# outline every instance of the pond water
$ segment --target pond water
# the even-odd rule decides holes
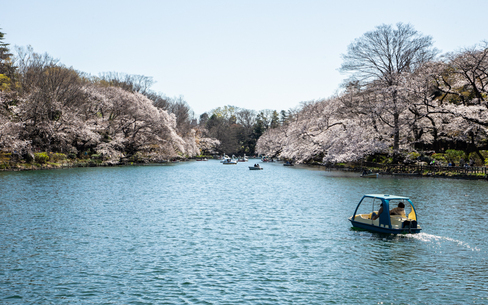
[[[265,170],[251,171],[247,168],[260,160],[251,160],[246,163],[224,165],[215,160],[162,165],[102,168],[80,168],[59,170],[0,173],[0,303],[16,304],[321,304],[488,304],[488,232],[488,183],[484,181],[383,176],[378,179],[363,179],[356,173],[333,171],[301,166],[285,167],[280,163],[261,163]],[[389,236],[352,230],[348,219],[364,193],[379,193],[409,196],[415,204],[423,233]]]

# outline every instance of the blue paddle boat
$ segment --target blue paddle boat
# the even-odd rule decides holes
[[[348,218],[354,229],[361,230],[366,230],[374,232],[391,234],[412,233],[419,233],[421,229],[417,222],[417,216],[415,208],[411,200],[407,197],[391,195],[375,194],[367,194],[362,197],[355,210],[353,216]]]

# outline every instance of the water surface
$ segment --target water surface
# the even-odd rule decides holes
[[[154,166],[68,169],[62,170],[0,173],[0,303],[37,304],[308,304],[488,304],[488,234],[485,229],[488,218],[488,182],[429,178],[397,178],[388,176],[377,179],[361,179],[357,173],[331,172],[316,168],[286,167],[279,163],[264,163],[261,171],[247,170],[256,160],[235,165],[223,165],[212,159],[207,162],[190,162]],[[423,232],[417,235],[387,236],[352,230],[348,220],[364,193],[380,193],[410,196],[416,207]]]

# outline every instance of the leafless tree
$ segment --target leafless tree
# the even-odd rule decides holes
[[[170,102],[168,97],[161,93],[157,93],[152,91],[149,91],[144,94],[145,95],[150,99],[151,100],[152,100],[155,107],[165,110],[169,110],[170,106],[171,106],[171,102]]]
[[[361,82],[369,82],[373,80],[380,80],[384,82],[389,86],[394,85],[396,80],[396,75],[406,72],[412,72],[423,64],[433,59],[436,55],[438,51],[432,47],[433,44],[432,37],[423,35],[419,33],[409,24],[398,23],[396,30],[390,25],[383,24],[377,27],[376,30],[365,33],[362,37],[358,38],[348,46],[347,53],[342,56],[344,61],[341,67],[341,71],[346,72],[354,72],[353,77]]]
[[[149,89],[155,82],[152,77],[141,75],[134,75],[116,72],[105,72],[100,74],[98,78],[102,83],[106,83],[107,85],[119,87],[130,92],[136,92],[140,93],[145,94]]]
[[[388,115],[380,117],[385,123],[392,126],[394,139],[393,144],[394,160],[399,149],[400,139],[400,115],[405,110],[404,103],[399,96],[399,89],[404,74],[413,72],[425,63],[435,58],[438,51],[432,47],[433,42],[431,37],[422,35],[409,24],[398,23],[394,29],[391,25],[380,25],[375,30],[366,33],[348,46],[347,53],[342,56],[344,60],[340,70],[344,72],[351,72],[352,76],[348,82],[355,82],[360,86],[373,86],[384,92],[380,95],[382,99],[388,98],[388,107],[384,112]],[[383,111],[375,111],[382,114]]]
[[[256,111],[252,110],[245,109],[241,109],[236,112],[237,123],[241,125],[247,130],[252,130],[254,123],[255,125],[256,119]]]

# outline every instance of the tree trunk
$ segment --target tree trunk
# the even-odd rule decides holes
[[[394,115],[394,133],[393,152],[393,163],[395,164],[399,163],[400,160],[399,149],[400,130],[399,125],[399,115],[400,114],[396,113]]]
[[[475,143],[474,134],[473,132],[470,132],[471,139],[471,143],[473,147],[474,150],[478,156],[481,160],[482,164],[486,163],[485,162],[485,159],[479,150],[479,149]]]

